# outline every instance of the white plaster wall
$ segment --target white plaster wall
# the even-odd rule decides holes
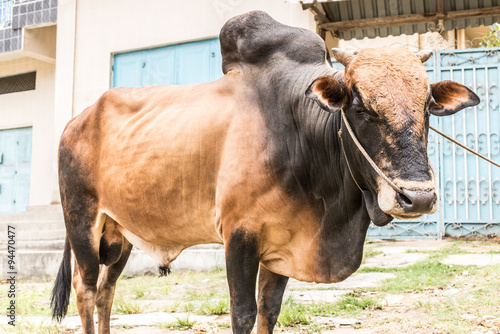
[[[209,38],[218,36],[221,27],[231,17],[253,10],[264,10],[277,20],[285,24],[306,28],[315,31],[315,24],[312,14],[302,9],[299,3],[281,0],[195,0],[189,1],[167,0],[149,0],[145,1],[127,0],[77,0],[76,19],[75,59],[73,117],[94,103],[103,92],[110,88],[111,60],[113,53],[179,43]]]
[[[4,129],[33,126],[31,175],[30,188],[30,205],[45,205],[50,204],[51,198],[52,184],[50,176],[52,159],[50,158],[54,144],[52,135],[53,131],[54,85],[54,65],[27,57],[0,62],[0,76],[5,76],[33,71],[36,71],[36,90],[21,92],[0,95],[0,129]]]

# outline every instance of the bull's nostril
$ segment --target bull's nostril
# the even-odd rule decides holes
[[[405,211],[405,212],[420,213],[425,213],[431,211],[437,199],[437,197],[434,190],[413,190],[403,189],[403,194],[398,193],[396,198],[398,202]]]
[[[410,206],[412,205],[412,201],[406,196],[403,194],[399,193],[397,194],[398,200],[398,201],[402,204],[406,206]]]

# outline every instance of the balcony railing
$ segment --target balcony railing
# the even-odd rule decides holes
[[[12,9],[13,1],[11,0],[0,0],[0,29],[2,29],[11,25],[12,15]]]

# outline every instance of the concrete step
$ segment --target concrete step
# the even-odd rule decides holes
[[[27,251],[34,251],[39,250],[44,251],[48,250],[57,251],[63,250],[64,244],[64,234],[61,239],[55,240],[49,239],[51,240],[26,240],[16,241],[16,248]]]
[[[16,247],[15,270],[17,279],[36,279],[34,280],[54,279],[57,273],[63,254],[62,250],[23,250]],[[171,265],[171,270],[184,270],[207,271],[225,267],[224,248],[219,245],[205,245],[185,249]],[[147,254],[140,250],[134,249],[130,257],[124,270],[124,274],[129,275],[140,275],[148,273],[158,274],[157,265]],[[8,256],[0,256],[0,267],[4,273],[11,272],[7,266]]]
[[[6,235],[9,226],[14,227],[16,242],[31,241],[44,241],[65,239],[65,228],[61,205],[47,205],[45,206],[28,206],[26,213],[14,214],[6,214],[0,215],[0,235]]]
[[[49,221],[58,221],[63,222],[63,217],[62,208],[60,204],[53,204],[55,205],[32,206],[28,206],[25,213],[9,214],[0,214],[0,224],[4,223],[27,222],[31,222],[40,220]]]

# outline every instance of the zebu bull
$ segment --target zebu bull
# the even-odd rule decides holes
[[[167,86],[110,89],[94,104],[68,124],[61,138],[59,152],[59,181],[67,232],[62,263],[56,280],[52,299],[55,318],[60,319],[66,314],[71,286],[71,249],[76,259],[73,281],[84,333],[94,333],[93,312],[97,306],[99,333],[109,333],[110,313],[116,282],[134,245],[152,255],[163,274],[183,249],[197,244],[224,243],[231,303],[232,326],[235,333],[250,333],[257,317],[258,333],[271,333],[276,322],[288,277],[311,282],[338,282],[352,274],[361,264],[363,245],[370,220],[381,227],[396,218],[415,218],[435,211],[437,202],[435,179],[426,152],[429,115],[449,115],[480,101],[474,93],[458,83],[445,81],[430,85],[422,62],[428,59],[430,52],[414,54],[404,50],[368,49],[355,54],[334,49],[335,58],[346,66],[345,71],[333,71],[323,41],[312,32],[279,24],[263,12],[252,12],[229,20],[220,32],[224,77],[213,83],[184,86]],[[395,191],[360,153],[347,129],[348,124],[373,161],[401,192]],[[255,296],[257,274],[259,295],[257,304]]]

